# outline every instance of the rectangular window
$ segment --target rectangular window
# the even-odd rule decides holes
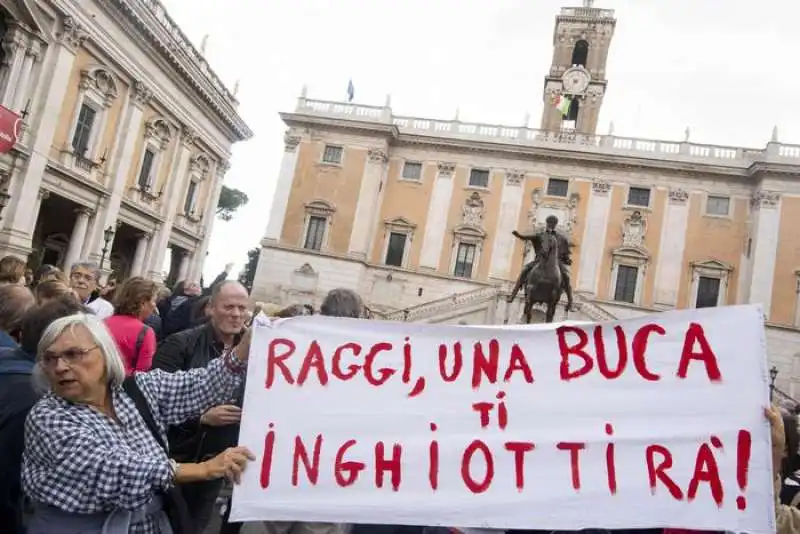
[[[324,150],[323,157],[323,162],[327,163],[336,164],[341,164],[343,152],[343,148],[339,146],[326,145]]]
[[[385,260],[386,265],[401,267],[403,263],[407,234],[391,232],[389,236]]]
[[[630,187],[628,195],[627,204],[633,206],[649,207],[650,201],[650,189],[644,188]]]
[[[72,146],[74,155],[80,157],[87,157],[87,153],[95,120],[96,120],[97,112],[94,108],[84,102],[80,109],[72,141]]]
[[[327,221],[326,217],[316,216],[310,216],[306,233],[304,248],[306,249],[318,251],[322,249],[323,242]]]
[[[563,197],[567,197],[568,193],[569,185],[569,181],[562,179],[555,179],[551,178],[548,182],[547,189],[547,196]]]
[[[470,173],[469,182],[469,186],[474,187],[488,188],[489,184],[489,170],[472,169]]]
[[[145,149],[144,157],[143,158],[138,180],[138,186],[141,191],[147,191],[151,188],[152,182],[151,178],[155,157],[155,153],[149,149]]]
[[[406,161],[403,168],[402,175],[403,179],[416,180],[420,180],[422,171],[422,163]]]
[[[635,303],[636,286],[638,275],[638,268],[626,265],[618,265],[614,300],[622,302]]]
[[[706,206],[706,213],[710,215],[726,216],[729,214],[730,204],[730,198],[721,196],[708,196]]]
[[[476,253],[476,244],[459,243],[457,253],[454,269],[454,276],[468,278],[472,277]]]
[[[716,307],[718,305],[720,289],[720,279],[718,278],[706,277],[700,276],[698,280],[697,289],[696,308]]]
[[[192,214],[195,208],[196,197],[197,193],[198,185],[196,181],[190,181],[187,192],[184,205],[184,213],[188,215]]]

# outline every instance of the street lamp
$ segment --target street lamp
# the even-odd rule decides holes
[[[776,366],[772,366],[769,371],[770,381],[770,401],[772,401],[774,396],[775,384],[776,379],[779,372]]]
[[[104,246],[102,250],[101,260],[100,264],[100,268],[103,269],[105,260],[108,250],[109,244],[113,238],[115,234],[115,230],[113,226],[110,226],[104,230]]]
[[[8,204],[11,197],[8,193],[7,190],[3,189],[5,190],[0,191],[0,215],[4,209]],[[1,220],[3,218],[1,217],[0,217]]]

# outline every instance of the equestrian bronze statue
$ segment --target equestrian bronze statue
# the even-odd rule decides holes
[[[573,297],[568,268],[572,263],[571,254],[571,244],[565,235],[557,231],[558,219],[551,215],[546,220],[546,228],[542,231],[529,235],[520,234],[516,230],[512,232],[514,236],[524,241],[531,242],[535,252],[534,260],[525,265],[508,300],[512,303],[521,288],[525,286],[525,299],[524,314],[526,323],[531,323],[533,304],[546,304],[546,323],[552,323],[556,308],[563,290],[567,295],[567,311],[573,310]]]

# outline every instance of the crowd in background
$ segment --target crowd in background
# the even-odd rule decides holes
[[[36,534],[169,534],[206,533],[215,511],[223,515],[219,534],[239,533],[241,525],[228,522],[230,504],[224,481],[236,482],[253,454],[237,446],[252,322],[256,314],[277,319],[315,314],[311,305],[282,306],[252,302],[244,285],[228,279],[230,265],[206,288],[201,282],[180,281],[170,290],[141,276],[99,285],[101,272],[93,263],[74,264],[67,275],[51,265],[31,273],[22,261],[8,256],[0,260],[0,532]],[[773,409],[767,412],[773,431],[773,456],[777,485],[776,515],[779,534],[800,534],[800,443],[796,416]],[[265,522],[269,534],[426,534],[456,529],[379,525],[346,525],[294,522]],[[365,318],[368,313],[360,297],[348,289],[331,290],[318,311],[327,316]],[[661,533],[661,529],[635,532]]]

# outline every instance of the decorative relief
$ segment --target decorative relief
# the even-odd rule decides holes
[[[88,37],[88,34],[82,26],[77,23],[73,17],[68,16],[64,18],[63,23],[62,31],[59,37],[60,42],[66,46],[74,49],[81,48]]]
[[[153,92],[143,81],[139,80],[135,80],[133,84],[132,91],[132,97],[134,102],[142,106],[143,106],[149,103],[153,96]]]
[[[511,186],[520,186],[524,180],[525,176],[525,172],[520,170],[506,170],[506,183]]]
[[[42,49],[42,45],[40,41],[36,38],[32,38],[29,46],[26,51],[26,55],[32,57],[35,62],[41,61],[43,57]]]
[[[677,188],[679,189],[671,189],[668,194],[670,203],[677,204],[685,204],[689,197],[689,193],[683,189]]]
[[[228,160],[222,160],[217,163],[216,171],[217,177],[221,179],[227,173],[231,166],[230,161]]]
[[[641,211],[637,210],[630,214],[630,216],[623,221],[623,246],[638,248],[644,248],[644,242],[647,226],[647,222]]]
[[[545,221],[548,216],[555,215],[559,220],[559,229],[566,234],[571,234],[577,223],[577,209],[581,196],[577,193],[572,193],[566,202],[560,201],[554,201],[542,202],[542,189],[536,188],[531,193],[531,206],[528,211],[528,226],[531,231],[542,230],[545,226]]]
[[[601,179],[594,179],[592,182],[592,189],[593,193],[603,195],[608,194],[610,191],[612,186],[609,182]]]
[[[195,130],[189,126],[183,125],[182,128],[183,143],[188,146],[192,146],[196,143],[198,138],[198,134],[196,130]]]
[[[455,170],[455,164],[451,163],[440,162],[438,165],[438,173],[439,177],[447,178],[452,176]]]
[[[388,161],[388,157],[386,153],[381,149],[369,149],[368,152],[369,161],[373,163],[384,164]]]
[[[311,202],[305,204],[306,212],[310,215],[325,217],[329,216],[335,212],[334,206],[325,200],[318,199]]]
[[[116,81],[113,75],[103,68],[97,68],[90,70],[83,70],[81,73],[80,88],[83,92],[89,90],[98,92],[103,98],[103,103],[106,107],[110,107],[118,95],[118,90]]]
[[[463,224],[475,227],[482,227],[483,218],[485,211],[485,204],[478,192],[473,192],[470,197],[468,197],[462,209],[463,220]]]
[[[769,209],[776,208],[780,200],[780,194],[775,192],[765,191],[762,190],[755,193],[751,198],[751,207],[754,209],[764,208]]]
[[[196,175],[200,178],[204,178],[208,173],[210,166],[210,162],[208,157],[204,154],[199,154],[191,159],[190,166],[190,172]]]
[[[416,228],[416,224],[408,220],[403,217],[396,217],[383,221],[387,232],[408,233],[413,232]]]
[[[157,142],[158,146],[163,150],[167,147],[173,136],[171,127],[169,125],[163,118],[156,118],[148,121],[145,125],[145,136]]]
[[[301,137],[291,135],[291,130],[287,130],[284,135],[284,144],[285,152],[295,152],[301,141]]]

